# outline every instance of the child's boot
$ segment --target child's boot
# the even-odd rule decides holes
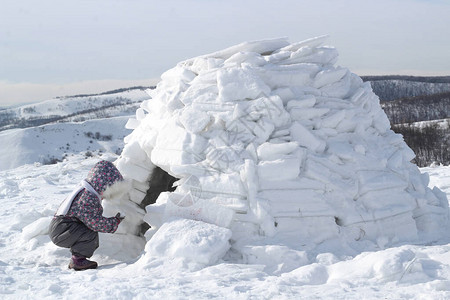
[[[72,257],[69,264],[69,269],[73,269],[76,271],[84,270],[89,269],[93,269],[97,268],[98,265],[97,262],[88,260],[85,257],[81,256],[72,255]]]

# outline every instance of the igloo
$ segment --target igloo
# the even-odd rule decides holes
[[[292,44],[283,38],[243,43],[223,50],[183,61],[163,74],[156,89],[149,91],[151,99],[144,101],[136,112],[136,118],[130,119],[126,126],[133,132],[125,139],[125,147],[116,164],[124,176],[132,180],[132,187],[125,199],[107,204],[113,212],[118,208],[128,216],[121,232],[138,236],[148,224],[147,240],[166,222],[173,216],[201,221],[230,229],[232,244],[241,246],[253,239],[285,239],[300,245],[317,245],[327,240],[372,241],[385,244],[415,241],[419,238],[431,241],[439,238],[448,221],[448,204],[445,194],[436,188],[428,188],[428,177],[410,162],[414,155],[401,136],[391,131],[389,122],[369,84],[345,68],[335,65],[338,55],[336,48],[323,45],[327,37],[319,37]]]

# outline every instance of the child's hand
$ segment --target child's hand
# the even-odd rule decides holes
[[[118,212],[115,217],[119,220],[120,223],[125,217],[126,216],[122,216],[121,217],[120,212]]]

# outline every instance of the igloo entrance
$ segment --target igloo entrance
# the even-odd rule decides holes
[[[118,204],[130,217],[124,230],[131,234],[139,234],[144,221],[153,227],[146,237],[151,237],[170,216],[177,215],[231,228],[233,242],[237,245],[255,237],[284,237],[302,244],[316,245],[335,238],[362,241],[381,241],[385,244],[416,240],[418,236],[430,240],[438,238],[448,219],[447,197],[439,189],[428,189],[428,179],[409,161],[415,156],[401,137],[390,130],[390,124],[370,86],[347,69],[334,65],[337,60],[337,49],[322,45],[326,38],[320,37],[293,44],[284,39],[249,42],[185,61],[163,74],[157,88],[150,92],[152,98],[144,102],[126,126],[134,131],[125,139],[126,145],[117,165],[122,174],[134,183],[127,200]],[[173,191],[168,186],[179,178]],[[152,176],[156,177],[154,192]]]
[[[172,192],[176,189],[173,185],[177,179],[166,172],[159,167],[155,167],[152,172],[148,181],[149,186],[146,192],[145,196],[140,203],[139,206],[143,209],[148,206],[155,203],[159,195],[163,192]],[[146,234],[144,233],[151,227],[145,222],[141,224],[139,232],[142,235]]]

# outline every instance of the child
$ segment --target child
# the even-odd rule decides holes
[[[115,166],[111,162],[105,161],[100,161],[93,168],[86,179],[82,181],[69,197],[64,200],[57,211],[50,225],[49,234],[52,242],[58,246],[71,249],[72,257],[68,268],[77,270],[94,269],[97,267],[97,262],[85,259],[91,257],[99,245],[99,237],[98,232],[113,233],[117,230],[119,223],[125,218],[118,213],[115,217],[106,218],[102,216],[103,210],[101,203],[102,197],[112,197],[112,194],[117,194],[126,191],[126,185],[122,176]]]

